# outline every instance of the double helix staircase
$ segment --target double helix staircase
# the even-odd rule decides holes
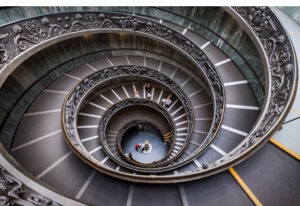
[[[217,42],[206,33],[196,32],[194,24],[212,33],[211,25],[205,26],[194,20],[186,13],[186,18],[171,8],[152,8],[180,19],[184,17],[190,26],[184,26],[185,22],[169,21],[140,10],[133,14],[127,11],[103,11],[99,11],[67,13],[56,11],[53,15],[37,17],[33,21],[48,32],[48,37],[40,36],[41,40],[33,40],[30,35],[38,35],[37,28],[26,30],[27,19],[5,25],[3,29],[13,29],[18,51],[10,54],[11,62],[6,62],[1,70],[6,71],[0,90],[13,92],[17,88],[15,79],[24,79],[20,87],[24,90],[13,104],[2,123],[1,134],[2,141],[13,161],[12,165],[20,165],[22,171],[37,183],[59,195],[51,204],[126,205],[231,205],[251,205],[255,204],[278,205],[285,203],[292,205],[298,198],[295,192],[300,189],[296,183],[300,176],[295,173],[300,164],[267,141],[274,130],[281,127],[295,94],[297,72],[292,45],[278,20],[269,8],[226,8],[221,11],[240,25],[237,29],[249,44],[250,52],[263,53],[259,66],[245,58],[244,53],[231,44],[231,40],[216,33]],[[123,128],[135,121],[150,123],[160,130],[164,142],[170,144],[170,149],[163,160],[148,165],[131,161],[120,149],[120,135]],[[261,14],[269,15],[273,24],[264,27],[246,18],[247,14],[261,18]],[[275,28],[280,34],[276,40],[272,36]],[[258,199],[246,188],[245,183],[257,194]],[[257,76],[259,68],[263,69],[263,77]],[[280,194],[282,198],[276,199],[272,191]],[[279,187],[292,189],[282,191]],[[282,52],[279,59],[274,58]],[[38,70],[39,66],[47,71]],[[36,190],[43,195],[42,190]]]

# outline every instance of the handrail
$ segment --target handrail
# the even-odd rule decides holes
[[[115,66],[94,73],[87,77],[76,85],[66,98],[62,110],[62,123],[66,136],[66,140],[74,151],[80,154],[83,159],[93,162],[95,168],[102,171],[104,169],[100,163],[91,156],[89,154],[85,149],[79,139],[78,131],[76,127],[77,123],[77,116],[84,101],[91,93],[104,84],[106,85],[116,78],[121,79],[131,76],[138,78],[143,78],[147,81],[162,85],[172,92],[184,107],[188,123],[187,126],[187,136],[181,151],[173,158],[167,161],[168,162],[180,156],[187,144],[193,131],[194,119],[194,115],[193,108],[189,99],[182,90],[172,79],[161,73],[151,69],[139,66]],[[105,111],[101,118],[99,125],[99,136],[102,141],[101,142],[108,152],[108,149],[105,144],[105,128],[112,115],[124,106],[135,103],[138,104],[146,104],[150,106],[154,103],[146,99],[130,98],[122,101],[113,105]],[[126,166],[138,171],[149,172],[160,172],[172,169],[175,165],[169,165],[158,168],[140,168],[133,165],[126,165]],[[159,105],[153,105],[162,113],[168,113]],[[206,140],[203,145],[208,146],[209,142],[209,136],[207,135]],[[125,163],[118,161],[123,166]]]
[[[266,96],[262,111],[256,123],[243,142],[242,142],[233,150],[210,166],[210,169],[218,168],[220,164],[226,165],[230,162],[236,164],[252,154],[266,142],[276,130],[278,128],[280,128],[291,107],[296,94],[298,74],[298,67],[293,46],[289,36],[271,9],[267,7],[227,7],[226,9],[239,23],[247,32],[257,48],[262,59],[268,85],[265,92]]]
[[[200,27],[209,32],[210,36],[212,35],[223,41],[235,54],[235,56],[237,55],[241,61],[245,63],[247,67],[251,69],[254,76],[261,88],[265,87],[264,86],[258,79],[256,72],[254,72],[253,68],[245,58],[231,43],[224,39],[217,33],[211,29],[200,23],[191,18],[186,17],[178,13],[168,10],[163,7],[149,7],[150,9],[154,9],[158,11],[150,13],[148,14],[143,12],[138,9],[135,9],[135,7],[129,7],[127,10],[123,8],[119,10],[115,8],[112,9],[110,8],[92,7],[94,8],[89,8],[89,11],[85,10],[80,12],[80,8],[76,8],[76,10],[79,9],[78,12],[94,13],[97,12],[108,12],[115,13],[130,14],[135,13],[135,14],[145,18],[148,18],[148,16],[154,18],[158,18],[162,19],[167,22],[169,21],[173,23],[177,24],[181,26],[185,26],[180,22],[182,21],[176,22],[172,21],[168,18],[163,18],[163,15],[159,17],[158,16],[160,11],[164,13],[165,12],[166,12],[172,15],[179,17],[192,23]],[[54,14],[49,13],[41,15],[34,15],[33,13],[26,19],[31,19],[44,16],[45,17],[53,15]],[[0,26],[6,26],[11,24],[15,24],[24,20],[24,18],[14,21],[12,21],[6,24]],[[211,41],[212,45],[213,44],[226,53],[223,49],[216,44],[212,39],[208,38],[207,40]],[[56,11],[57,12],[63,14],[73,13],[73,11],[66,11],[62,12]],[[196,30],[192,27],[188,29],[198,34]],[[240,64],[233,59],[232,59],[233,64]],[[253,90],[256,88],[252,86],[251,81],[249,83]],[[257,98],[259,98],[258,97],[255,91],[255,94]],[[241,72],[245,75],[243,71]]]
[[[187,20],[200,27],[208,31],[212,34],[216,36],[220,40],[224,41],[234,52],[238,54],[238,55],[245,63],[251,70],[254,76],[257,80],[257,81],[260,86],[262,90],[264,87],[263,83],[260,81],[258,76],[254,70],[253,67],[243,55],[229,42],[222,37],[222,36],[211,29],[203,25],[195,20],[191,18],[186,17],[180,14],[166,9],[162,7],[153,7],[153,8],[175,15]],[[220,49],[222,50],[222,48],[218,47],[215,43],[211,42]],[[233,62],[239,69],[239,66],[233,61]],[[197,34],[197,32],[192,29],[191,30]],[[168,20],[163,20],[166,21]],[[170,22],[173,23],[175,22]],[[225,50],[224,52],[226,53]]]
[[[0,142],[0,174],[1,186],[2,188],[0,192],[1,197],[1,203],[4,203],[4,201],[10,205],[18,204],[27,205],[41,205],[58,206],[62,205],[71,206],[82,206],[87,205],[75,200],[74,200],[51,189],[39,180],[29,174],[21,167],[17,164],[6,150]],[[2,199],[5,197],[7,199]]]
[[[153,38],[169,45],[179,51],[187,57],[198,67],[198,71],[207,81],[212,94],[214,110],[213,122],[206,140],[199,150],[205,149],[209,143],[213,140],[217,132],[220,128],[223,117],[223,113],[225,105],[224,88],[218,72],[206,55],[202,52],[200,48],[181,34],[164,25],[158,23],[148,19],[132,15],[119,14],[113,13],[99,13],[84,12],[80,13],[69,13],[36,18],[19,22],[0,29],[5,34],[2,36],[5,43],[3,46],[3,54],[4,58],[0,59],[0,84],[4,81],[7,76],[24,60],[36,52],[50,45],[62,40],[85,34],[105,32],[120,32],[133,33]]]
[[[144,123],[151,124],[154,126],[161,132],[163,132],[159,130],[159,125],[155,122],[151,122],[150,120],[146,121],[141,119],[137,119],[125,124],[122,128],[118,131],[116,144],[121,155],[125,160],[139,167],[149,167],[154,168],[169,163],[169,161],[166,161],[168,157],[174,148],[175,144],[175,139],[173,138],[169,149],[165,156],[160,160],[155,162],[156,163],[149,163],[147,164],[135,161],[130,161],[130,159],[126,157],[121,147],[121,145],[122,137],[124,133],[128,128],[138,124],[139,123],[143,124]],[[169,125],[169,130],[173,131],[172,132],[172,136],[176,138],[176,132],[175,125],[171,117],[166,110],[159,105],[149,100],[145,99],[136,98],[134,99],[130,99],[124,100],[126,103],[116,111],[112,113],[111,114],[108,110],[107,112],[112,115],[111,116],[115,114],[119,111],[128,108],[126,107],[141,105],[139,106],[144,106],[150,108],[152,108],[159,112],[159,113],[163,116],[161,117],[166,119]],[[106,137],[104,137],[102,142],[103,143],[107,149],[107,144]],[[101,129],[104,131],[99,133],[105,135],[105,129]],[[109,125],[109,120],[105,122]],[[110,108],[113,109],[115,108]]]
[[[229,7],[224,9],[234,17],[245,30],[256,46],[262,59],[266,78],[266,96],[264,104],[257,122],[243,142],[222,158],[214,163],[204,168],[199,168],[197,171],[190,174],[185,174],[158,176],[154,179],[148,180],[144,177],[139,177],[135,175],[120,173],[121,178],[132,181],[141,182],[163,183],[170,182],[179,182],[197,179],[222,171],[240,162],[251,155],[265,143],[273,132],[280,127],[292,105],[296,93],[298,72],[296,59],[294,49],[288,35],[270,8],[266,7],[248,7],[240,8],[236,7],[232,8]],[[129,26],[126,31],[137,32],[139,17],[129,17],[125,15],[119,20],[118,29],[123,29]],[[172,36],[179,34],[171,31],[168,35],[169,30],[160,33],[162,39],[169,41]],[[198,61],[197,56],[194,56],[188,48],[181,47],[184,52],[191,55],[202,66],[210,65],[210,63],[201,63],[205,58]],[[10,63],[10,56],[6,49],[5,47],[2,60],[7,61],[6,66]],[[149,21],[150,30],[153,35],[153,28],[157,28],[157,31],[161,31],[162,27],[155,27],[153,22]],[[13,37],[20,37],[20,28],[15,28],[16,35]],[[49,22],[46,21],[44,27],[48,28]],[[210,85],[215,85],[208,76]],[[25,44],[20,44],[18,48],[22,49]],[[8,36],[4,34],[2,37],[5,40]],[[80,22],[82,18],[78,16],[79,19],[75,20]],[[219,101],[224,103],[224,98]],[[87,31],[80,28],[79,31]],[[212,92],[215,98],[216,93]],[[193,50],[198,48],[191,47]]]

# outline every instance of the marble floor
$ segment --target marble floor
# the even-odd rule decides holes
[[[130,153],[132,154],[133,159],[139,162],[144,163],[153,163],[151,162],[160,160],[165,157],[169,149],[168,145],[164,144],[162,134],[151,125],[143,125],[142,129],[137,126],[132,127],[127,130],[124,134],[122,138],[121,146],[125,154]],[[150,145],[148,150],[142,150],[142,147],[137,150],[135,149],[136,144],[142,144],[146,141],[149,141]]]

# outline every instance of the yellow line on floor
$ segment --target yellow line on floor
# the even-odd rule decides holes
[[[291,109],[292,112],[297,114],[300,115],[300,111],[298,109],[294,108]]]
[[[270,142],[274,144],[274,145],[278,147],[290,155],[298,160],[300,160],[300,155],[288,148],[276,140],[272,137],[270,138]]]
[[[229,170],[231,174],[238,183],[240,186],[244,191],[253,203],[257,206],[262,206],[261,202],[258,200],[254,194],[245,183],[232,167]]]
[[[172,131],[169,132],[163,135],[166,136],[172,134]]]

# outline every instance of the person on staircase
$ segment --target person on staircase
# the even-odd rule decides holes
[[[167,108],[171,105],[172,102],[170,98],[163,98],[162,101],[162,105]]]
[[[152,95],[152,88],[150,83],[146,83],[145,85],[146,97],[147,99],[151,99]]]
[[[135,144],[135,148],[137,152],[140,148],[142,146],[140,145],[142,144],[139,143]]]

